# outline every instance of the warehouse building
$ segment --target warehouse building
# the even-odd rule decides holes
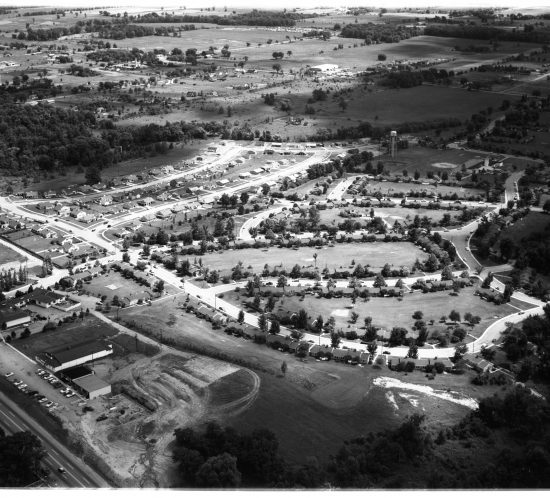
[[[31,322],[31,317],[29,313],[25,311],[5,309],[6,310],[0,310],[0,327],[3,331],[14,327],[26,325]]]
[[[74,386],[88,399],[93,399],[103,395],[111,394],[111,385],[107,383],[95,375],[92,374],[87,376],[76,379],[73,382]]]
[[[77,391],[88,399],[93,399],[111,393],[111,385],[96,376],[94,371],[86,365],[79,365],[59,372],[58,375],[61,379],[68,383]]]
[[[112,344],[104,345],[96,341],[86,343],[77,345],[53,352],[43,352],[38,354],[35,358],[37,362],[54,372],[56,372],[87,363],[112,354]]]

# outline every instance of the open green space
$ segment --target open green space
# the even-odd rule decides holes
[[[110,303],[113,300],[114,296],[118,296],[119,300],[123,300],[127,298],[131,300],[137,299],[141,299],[145,300],[154,298],[157,295],[152,288],[140,285],[133,280],[124,278],[119,272],[112,270],[104,275],[100,275],[92,279],[91,282],[84,282],[83,287],[84,291],[99,298],[106,295],[106,302]]]
[[[374,243],[338,244],[333,247],[325,246],[321,248],[303,247],[296,251],[292,249],[271,247],[267,249],[251,249],[222,251],[201,256],[203,265],[219,271],[223,274],[229,273],[241,261],[244,268],[256,273],[261,273],[267,263],[270,268],[281,267],[290,271],[295,264],[313,268],[315,264],[313,254],[317,254],[317,268],[322,269],[328,267],[331,271],[351,264],[354,259],[356,264],[369,265],[374,269],[380,269],[387,263],[396,267],[413,265],[417,258],[421,260],[425,259],[425,254],[420,248],[408,242],[394,243],[379,242]]]
[[[398,207],[384,207],[378,208],[374,208],[374,216],[380,217],[392,225],[398,219],[401,223],[405,221],[410,222],[417,216],[422,217],[426,216],[436,224],[442,219],[445,214],[449,214],[452,220],[461,214],[455,210],[446,210],[442,209],[438,210],[421,208],[417,209]],[[334,225],[341,223],[348,218],[340,215],[343,209],[337,208],[319,211],[321,224]],[[350,218],[360,222],[364,222],[366,218],[370,219],[370,214],[371,208],[367,207],[354,207],[355,213],[359,213],[363,216]]]
[[[375,327],[389,331],[395,327],[405,327],[409,332],[408,337],[417,337],[416,331],[411,330],[416,320],[412,316],[417,310],[422,312],[424,321],[431,336],[445,334],[449,323],[439,323],[442,316],[448,317],[452,310],[459,312],[462,320],[466,312],[481,317],[481,322],[475,325],[463,325],[467,333],[465,342],[470,342],[481,335],[488,326],[498,319],[518,311],[518,307],[505,304],[497,306],[474,295],[476,286],[462,288],[456,297],[447,291],[424,293],[417,291],[405,293],[402,299],[387,297],[371,297],[369,301],[359,298],[353,306],[351,298],[334,298],[330,299],[307,295],[303,297],[293,296],[286,296],[277,300],[273,313],[281,315],[290,315],[302,309],[306,310],[312,321],[321,315],[325,322],[330,317],[335,318],[335,329],[345,332],[356,331],[360,337],[364,334],[364,319],[370,316]],[[224,299],[242,307],[247,298],[233,291],[224,293]],[[352,312],[359,314],[355,324],[350,321]]]
[[[71,323],[66,323],[46,332],[37,334],[33,334],[29,337],[24,339],[19,339],[13,343],[14,346],[28,356],[32,358],[37,354],[41,352],[54,351],[94,340],[99,340],[111,337],[119,333],[117,330],[101,321],[93,316],[87,316],[82,319],[78,319]]]
[[[370,195],[374,195],[377,191],[381,193],[385,196],[391,196],[398,193],[408,194],[410,192],[419,193],[423,193],[427,196],[433,195],[452,195],[456,193],[460,198],[471,199],[485,199],[485,193],[479,189],[465,188],[458,186],[452,186],[416,183],[383,181],[384,182],[369,180],[365,187]],[[410,177],[416,170],[407,165],[403,165],[401,169],[395,168],[395,173],[400,174],[406,168]],[[350,198],[354,196],[346,193],[344,197]],[[428,167],[428,170],[434,170]],[[380,159],[384,162],[383,158]]]
[[[0,245],[0,266],[8,265],[10,263],[14,263],[15,266],[18,263],[24,262],[27,258],[16,251],[4,245]]]

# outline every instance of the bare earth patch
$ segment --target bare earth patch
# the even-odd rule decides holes
[[[170,447],[175,429],[203,422],[210,419],[239,413],[248,408],[257,396],[260,382],[256,374],[248,370],[208,358],[174,351],[169,353],[160,353],[150,359],[137,355],[116,360],[106,374],[110,373],[115,393],[124,385],[124,393],[116,394],[110,398],[94,400],[95,411],[81,415],[78,427],[79,431],[102,459],[106,462],[118,482],[125,487],[169,487],[171,483],[170,473],[173,469]],[[218,386],[216,405],[210,404],[211,386]],[[219,388],[228,387],[220,398]],[[148,409],[140,400],[147,400]]]

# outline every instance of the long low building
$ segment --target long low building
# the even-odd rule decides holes
[[[53,352],[44,352],[40,353],[35,357],[38,363],[55,372],[63,370],[95,360],[113,354],[112,345],[104,345],[96,341],[87,343],[78,345]]]
[[[93,399],[103,395],[111,394],[111,385],[107,383],[95,375],[93,374],[73,380],[73,384],[82,392],[83,395],[89,399]]]
[[[31,321],[31,317],[29,313],[25,311],[5,309],[6,310],[0,310],[0,328],[3,330],[9,329],[13,327],[21,326],[29,324]]]

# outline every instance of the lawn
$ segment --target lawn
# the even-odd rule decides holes
[[[75,346],[93,340],[99,340],[117,335],[118,331],[101,321],[95,317],[90,315],[84,318],[83,320],[79,319],[72,323],[66,323],[53,330],[44,333],[34,334],[25,339],[19,339],[13,342],[14,346],[32,358],[40,352],[60,350],[69,346]]]
[[[355,330],[359,336],[364,334],[364,319],[368,316],[372,317],[372,324],[377,327],[389,331],[394,327],[403,327],[409,330],[409,336],[417,337],[412,330],[415,320],[411,317],[416,310],[421,310],[429,332],[446,332],[447,326],[438,322],[443,315],[448,316],[453,309],[459,312],[462,317],[468,312],[481,317],[481,322],[473,327],[465,326],[468,334],[465,341],[469,342],[478,337],[492,323],[498,319],[518,311],[518,307],[506,304],[498,306],[474,295],[475,286],[463,288],[457,296],[451,296],[451,292],[443,291],[425,294],[419,291],[405,293],[401,302],[396,298],[384,297],[373,297],[367,302],[359,298],[353,308],[350,298],[337,298],[329,299],[308,295],[303,298],[292,296],[287,296],[277,301],[274,313],[291,314],[305,308],[312,320],[321,315],[325,321],[330,317],[334,317],[336,330],[349,331]],[[234,292],[225,292],[224,299],[240,306],[245,299]],[[352,311],[360,316],[355,324],[349,323]],[[429,324],[432,319],[434,324]]]
[[[366,183],[367,195],[373,195],[377,192],[381,192],[385,196],[391,196],[398,193],[408,194],[413,192],[424,193],[428,196],[434,194],[439,195],[451,195],[456,193],[459,197],[466,200],[470,199],[475,200],[479,198],[485,198],[484,192],[478,189],[464,188],[459,186],[429,185],[405,182],[397,182],[385,181],[381,182],[370,180]],[[408,164],[403,164],[398,168],[394,169],[395,173],[399,173],[404,169],[408,170],[409,175],[413,174],[416,168],[412,169]],[[349,194],[345,194],[345,198],[351,199],[353,196]]]
[[[0,267],[4,266],[8,267],[12,263],[18,263],[23,262],[28,258],[26,258],[18,252],[4,245],[0,245]]]
[[[455,210],[437,210],[421,208],[417,209],[397,207],[388,207],[378,208],[374,208],[374,215],[383,219],[392,225],[397,219],[401,222],[408,220],[412,221],[416,215],[422,217],[426,216],[435,223],[439,222],[443,218],[444,214],[450,214],[452,219],[461,213]],[[319,211],[320,215],[320,224],[337,225],[347,219],[339,214],[344,209],[338,208],[336,209],[330,209]],[[355,210],[364,216],[361,218],[350,218],[363,223],[370,218],[370,212],[371,208],[366,208],[356,207]],[[291,218],[296,220],[296,217]]]
[[[138,284],[132,280],[126,279],[118,272],[112,270],[105,275],[101,275],[92,279],[90,283],[84,282],[83,290],[95,296],[107,296],[107,302],[110,303],[115,295],[120,299],[127,297],[133,299],[142,299],[144,300],[151,299],[156,296],[152,289]]]
[[[411,267],[417,259],[425,259],[425,254],[416,246],[408,242],[394,243],[376,243],[338,244],[333,247],[327,246],[318,249],[314,248],[300,248],[297,252],[292,249],[282,248],[232,250],[206,254],[201,257],[203,264],[211,269],[216,269],[223,274],[231,273],[231,269],[241,262],[244,268],[254,273],[261,273],[267,263],[270,267],[282,267],[290,271],[295,264],[313,268],[314,264],[313,254],[318,254],[317,267],[321,269],[328,267],[331,271],[338,268],[347,267],[355,260],[356,264],[368,264],[374,269],[380,269],[387,263],[398,267],[403,265]]]

